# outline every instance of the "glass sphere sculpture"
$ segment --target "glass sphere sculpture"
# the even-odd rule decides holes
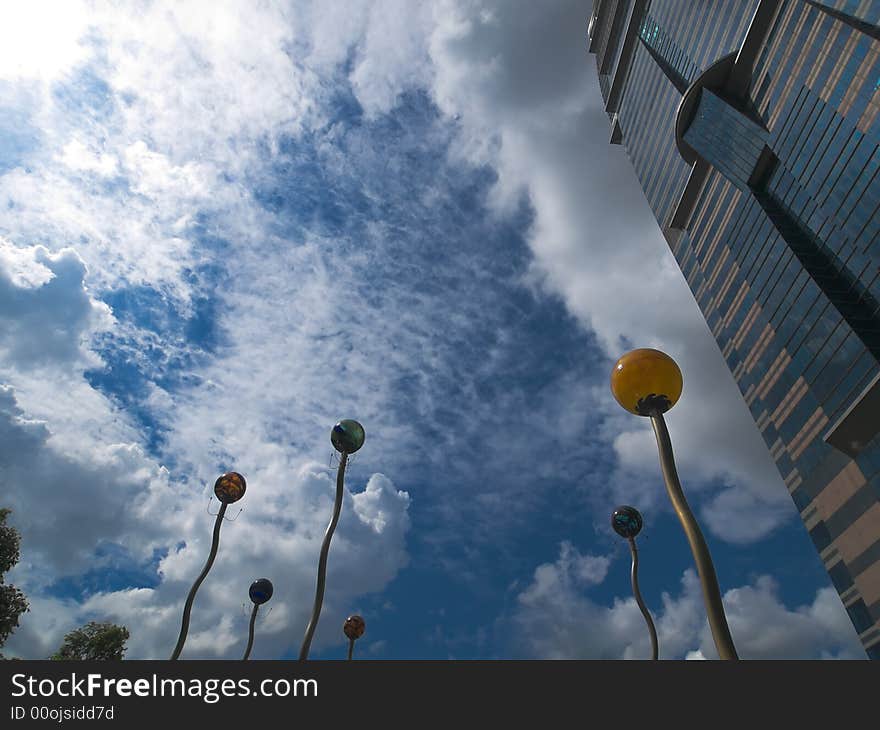
[[[348,454],[352,454],[362,447],[365,439],[365,431],[360,423],[351,419],[343,419],[334,426],[331,432],[331,443],[337,451]]]
[[[343,630],[346,636],[351,640],[355,640],[361,637],[365,632],[365,620],[359,615],[352,615],[347,618],[344,623]]]
[[[229,472],[220,476],[216,481],[214,487],[215,496],[224,504],[230,504],[236,502],[244,496],[246,489],[246,480],[242,475],[236,472]]]
[[[679,400],[682,390],[682,373],[673,359],[664,353],[654,349],[643,348],[628,352],[617,361],[611,373],[611,390],[615,398],[624,409],[637,415],[648,416],[668,411]]]
[[[265,603],[271,599],[274,590],[272,582],[266,578],[261,578],[254,581],[249,588],[249,597],[254,604],[260,605]]]
[[[643,525],[642,517],[638,510],[630,506],[621,506],[614,510],[611,520],[611,524],[616,533],[622,537],[627,538],[633,538],[637,536],[641,530]]]

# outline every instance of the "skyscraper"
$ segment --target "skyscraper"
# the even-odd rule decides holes
[[[624,146],[650,206],[735,379],[870,659],[880,659],[880,242],[880,26],[880,0],[595,0],[589,23],[589,51],[595,54],[601,91],[611,128],[611,143]]]

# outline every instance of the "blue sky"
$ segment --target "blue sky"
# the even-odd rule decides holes
[[[131,629],[129,657],[165,657],[175,643],[183,597],[205,558],[212,523],[205,510],[215,476],[232,468],[249,478],[241,516],[223,527],[220,555],[197,600],[184,657],[240,657],[245,642],[247,585],[263,575],[276,584],[271,610],[259,624],[253,658],[295,657],[310,610],[319,545],[332,506],[329,430],[338,418],[358,418],[368,438],[349,469],[342,519],[331,549],[327,598],[311,656],[344,657],[343,618],[360,611],[368,623],[358,654],[376,658],[640,658],[649,652],[648,634],[629,592],[629,552],[608,526],[613,507],[630,502],[644,512],[642,590],[658,624],[662,657],[714,656],[686,543],[666,501],[648,423],[623,413],[610,396],[607,379],[616,357],[634,346],[658,346],[677,358],[685,374],[685,395],[668,417],[684,485],[712,546],[733,634],[742,657],[863,657],[857,638],[637,186],[623,150],[609,145],[591,58],[585,52],[583,3],[448,2],[62,5],[3,8],[0,62],[0,445],[14,521],[23,534],[22,562],[9,578],[25,589],[33,606],[4,650],[25,657],[48,656],[68,629],[90,619],[119,621]]]

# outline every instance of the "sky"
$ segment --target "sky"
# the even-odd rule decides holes
[[[367,623],[355,657],[378,659],[638,659],[650,656],[649,634],[631,593],[629,548],[610,528],[610,513],[621,503],[638,507],[646,524],[639,538],[642,592],[657,625],[662,659],[716,658],[690,551],[664,491],[649,421],[621,411],[608,390],[612,365],[628,349],[653,346],[673,355],[685,375],[682,399],[667,415],[683,485],[712,550],[733,638],[743,658],[865,658],[855,632],[641,192],[622,146],[612,146],[586,38],[588,3],[505,0],[94,3],[67,1],[0,4],[0,456],[6,487],[1,503],[22,536],[22,561],[5,578],[25,591],[32,606],[3,650],[9,656],[47,658],[69,630],[93,619],[129,627],[128,658],[167,658],[176,643],[184,598],[210,547],[212,485],[219,474],[234,469],[247,477],[247,492],[222,527],[218,559],[196,598],[183,658],[240,658],[247,639],[249,583],[267,576],[276,589],[257,623],[252,659],[296,658],[312,608],[319,546],[331,514],[336,474],[329,430],[342,417],[362,422],[367,440],[347,469],[342,515],[330,549],[327,590],[311,658],[343,659],[345,616],[360,612]]]

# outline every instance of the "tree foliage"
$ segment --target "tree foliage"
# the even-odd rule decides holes
[[[65,635],[63,644],[56,653],[52,655],[51,660],[122,660],[126,649],[126,642],[129,637],[129,631],[123,626],[105,622],[90,622],[84,626],[74,630]]]
[[[22,591],[13,585],[6,584],[4,580],[4,574],[10,570],[18,561],[20,557],[20,536],[17,530],[11,526],[6,524],[6,520],[11,511],[5,508],[0,510],[0,647],[4,644],[9,635],[17,628],[21,614],[29,610],[29,605]]]

